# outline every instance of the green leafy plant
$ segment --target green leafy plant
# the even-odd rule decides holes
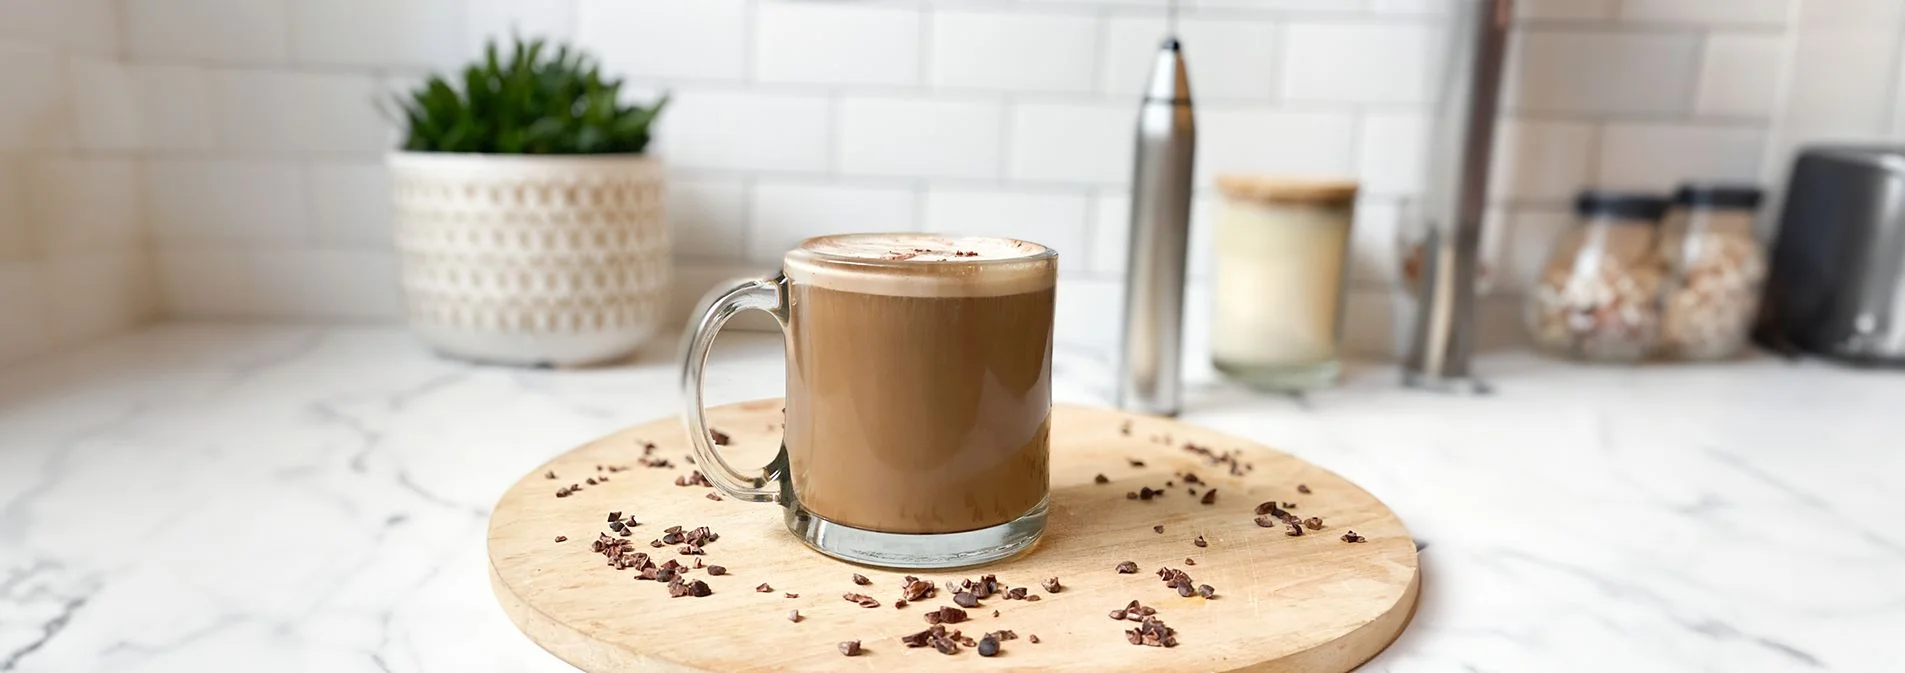
[[[437,75],[396,100],[408,132],[403,148],[408,151],[510,154],[595,154],[643,152],[650,140],[650,128],[668,101],[666,94],[649,106],[623,104],[619,99],[623,81],[604,78],[596,60],[563,44],[550,53],[543,40],[515,40],[509,57],[503,59],[494,40],[486,46],[484,59],[465,68],[458,84]]]

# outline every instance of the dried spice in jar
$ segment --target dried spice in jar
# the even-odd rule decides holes
[[[1577,224],[1561,235],[1527,297],[1524,318],[1534,344],[1544,351],[1586,361],[1633,362],[1650,355],[1657,341],[1660,322],[1657,302],[1665,271],[1658,255],[1659,222],[1668,205],[1666,198],[1645,194],[1586,190],[1576,198]]]
[[[1767,271],[1764,251],[1754,233],[1754,219],[1764,193],[1756,187],[1733,185],[1683,185],[1676,193],[1662,232],[1660,259],[1668,272],[1660,298],[1661,321],[1660,350],[1665,357],[1695,360],[1721,359],[1734,355],[1744,347],[1757,310],[1759,296]]]

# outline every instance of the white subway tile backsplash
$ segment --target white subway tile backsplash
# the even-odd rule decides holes
[[[26,196],[31,205],[27,213],[38,228],[36,239],[40,250],[47,254],[79,251],[130,250],[142,247],[146,241],[142,233],[137,168],[134,160],[121,158],[80,159],[58,158],[33,162]]]
[[[755,9],[754,71],[761,81],[818,84],[908,85],[918,83],[921,52],[921,11],[912,7],[763,0]]]
[[[306,239],[308,212],[299,166],[288,161],[238,160],[160,159],[144,163],[142,197],[152,235],[162,244],[235,241],[272,241],[291,243]]]
[[[676,254],[705,258],[734,259],[744,257],[746,253],[745,242],[749,196],[746,184],[739,180],[695,180],[672,178],[668,182],[667,210],[671,226]]]
[[[1614,17],[1617,0],[1524,0],[1516,4],[1517,17],[1524,19],[1605,19]]]
[[[71,137],[66,107],[66,85],[59,54],[50,49],[31,46],[0,44],[0,86],[0,152],[56,149],[67,146]]]
[[[1096,66],[1099,23],[1095,16],[1075,14],[1047,14],[1019,12],[941,10],[931,15],[931,64],[933,85],[942,87],[1045,92],[1090,91]]]
[[[1369,0],[1195,0],[1198,7],[1214,7],[1259,10],[1269,10],[1281,12],[1317,12],[1353,14],[1363,10]]]
[[[1405,210],[1399,202],[1364,198],[1357,205],[1351,232],[1351,282],[1360,287],[1385,287],[1397,281],[1400,275],[1399,270],[1401,239],[1405,230]]]
[[[1275,23],[1269,21],[1238,19],[1180,19],[1177,25],[1194,97],[1198,100],[1237,99],[1269,99],[1275,94],[1277,43]],[[1110,94],[1134,97],[1140,96],[1149,78],[1167,28],[1164,16],[1113,16],[1108,19],[1102,63],[1102,90]]]
[[[1597,182],[1604,186],[1665,191],[1684,181],[1754,180],[1758,178],[1766,133],[1756,128],[1710,127],[1682,125],[1616,123],[1607,125],[1603,130]]]
[[[1565,231],[1574,224],[1574,217],[1569,211],[1558,209],[1512,209],[1501,215],[1505,221],[1502,229],[1506,231],[1506,251],[1501,257],[1503,265],[1502,272],[1496,276],[1498,289],[1518,293],[1530,288],[1539,275],[1554,245]]]
[[[53,346],[53,341],[49,323],[43,319],[50,294],[44,285],[41,263],[36,261],[12,261],[0,260],[0,305],[7,313],[10,319],[0,320],[0,366],[41,354]]]
[[[607,69],[639,81],[651,78],[738,80],[747,77],[747,3],[743,0],[695,0],[691,2],[630,2],[626,0],[581,0],[578,9],[577,43],[602,59]]]
[[[1643,114],[1676,113],[1686,110],[1696,83],[1699,45],[1697,36],[1690,34],[1542,30],[1523,30],[1511,48],[1514,53],[1504,91],[1505,105],[1512,110]]]
[[[463,0],[462,53],[472,57],[482,54],[487,43],[494,41],[500,50],[505,50],[513,37],[518,36],[529,39],[540,38],[564,43],[577,38],[577,17],[576,0]],[[584,43],[584,47],[590,48],[600,55],[600,48]],[[629,29],[638,29],[642,24],[630,24]],[[676,3],[651,3],[671,7]]]
[[[1069,274],[1089,268],[1087,249],[1087,214],[1089,199],[1086,192],[1036,192],[962,188],[932,188],[926,192],[922,229],[933,233],[1006,237],[1037,242],[1059,252],[1061,273]]]
[[[0,262],[30,260],[36,257],[35,229],[29,214],[28,200],[30,173],[26,160],[0,156]]]
[[[1093,198],[1086,268],[1090,271],[1099,274],[1123,274],[1128,264],[1130,225],[1130,200],[1127,192],[1103,192]]]
[[[1365,115],[1362,120],[1357,162],[1363,194],[1396,195],[1416,194],[1422,190],[1428,169],[1429,118],[1425,115],[1410,113],[1381,113]]]
[[[979,178],[995,177],[999,171],[1004,107],[998,102],[983,101],[848,97],[838,102],[839,170],[850,175]]]
[[[304,180],[305,194],[311,207],[311,240],[321,243],[372,249],[388,249],[393,246],[394,234],[392,215],[393,207],[388,171],[381,161],[313,162],[305,167]]]
[[[394,95],[383,90],[378,79],[369,75],[329,74],[251,70],[219,70],[209,73],[209,95],[216,122],[215,130],[220,147],[245,151],[338,152],[375,153],[395,146],[391,124],[378,113],[379,98]]]
[[[126,76],[137,111],[136,119],[140,146],[148,150],[205,150],[213,148],[217,142],[213,132],[213,117],[210,88],[206,72],[198,66],[130,65]]]
[[[43,286],[50,300],[45,303],[50,332],[57,343],[67,344],[102,337],[128,329],[155,315],[156,299],[145,250],[123,250],[54,255],[43,262]]]
[[[1868,136],[1882,133],[1890,126],[1887,116],[1892,92],[1881,83],[1893,82],[1900,68],[1899,37],[1895,24],[1880,30],[1820,29],[1799,31],[1782,117],[1787,125],[1845,136]]]
[[[462,0],[296,0],[292,2],[293,54],[298,62],[307,64],[384,67],[399,66],[415,68],[456,65],[463,53],[460,47],[460,19],[463,13]]]
[[[140,148],[140,112],[127,67],[119,62],[89,59],[80,59],[70,62],[68,84],[71,88],[72,122],[76,147],[91,150],[135,150]]]
[[[1885,31],[1896,27],[1905,17],[1905,4],[1894,0],[1795,0],[1799,5],[1799,25],[1804,29]]]
[[[111,57],[118,55],[120,44],[119,15],[121,2],[114,0],[47,0],[62,9],[61,36],[63,46],[72,53],[101,57]]]
[[[1705,25],[1758,24],[1765,25],[1784,25],[1795,0],[1727,0],[1720,2],[1709,0],[1623,0],[1620,9],[1620,19],[1634,21],[1690,23]]]
[[[194,319],[257,318],[316,320],[394,320],[402,314],[398,269],[394,253],[390,251],[205,247],[201,248],[160,248],[156,261],[163,310],[169,315]]]
[[[1305,101],[1395,103],[1428,101],[1429,84],[1440,44],[1435,32],[1428,24],[1348,24],[1296,22],[1283,27],[1284,49],[1280,81],[1282,93],[1287,99]]]
[[[1370,0],[1370,10],[1379,14],[1422,15],[1448,13],[1455,4],[1457,0]]]
[[[251,64],[275,64],[287,62],[290,54],[291,31],[290,8],[294,0],[136,0],[121,3],[126,28],[125,43],[127,53],[135,59],[167,61],[188,60]]]
[[[1131,177],[1136,117],[1135,102],[1110,104],[1022,103],[1015,106],[1008,135],[1010,139],[1008,177],[1015,180],[1036,181],[1058,181],[1107,184],[1128,184]]]
[[[829,167],[830,118],[829,101],[818,95],[789,95],[688,90],[676,92],[657,125],[655,150],[674,164],[687,167],[779,171],[821,171]]]
[[[1356,131],[1353,116],[1340,113],[1297,112],[1269,109],[1206,109],[1199,113],[1196,185],[1210,185],[1217,174],[1232,172],[1243,172],[1342,177],[1351,175]]]
[[[1589,184],[1594,152],[1594,128],[1585,123],[1513,119],[1503,119],[1498,129],[1490,179],[1490,196],[1497,200],[1542,201],[1560,201],[1571,199],[1580,188]]]
[[[917,196],[912,189],[903,188],[797,183],[760,182],[753,186],[750,204],[748,257],[754,261],[771,262],[806,238],[827,234],[902,231],[917,230]]]
[[[1695,110],[1701,114],[1763,118],[1772,114],[1782,66],[1784,40],[1778,36],[1717,34],[1710,35],[1705,48]]]

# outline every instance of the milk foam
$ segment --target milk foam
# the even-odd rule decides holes
[[[1056,254],[1040,244],[1005,238],[896,233],[879,234],[850,234],[810,238],[785,256],[785,272],[794,282],[844,291],[871,294],[924,297],[978,297],[1017,294],[1052,288],[1056,279]]]

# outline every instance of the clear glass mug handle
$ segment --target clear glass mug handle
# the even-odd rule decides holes
[[[718,333],[729,320],[744,310],[760,310],[774,316],[785,330],[787,307],[783,290],[784,277],[770,279],[748,279],[730,287],[717,289],[709,294],[684,341],[681,380],[682,396],[685,404],[684,421],[698,466],[717,490],[734,499],[755,502],[774,502],[779,494],[763,468],[752,475],[736,469],[717,452],[706,421],[703,403],[703,376],[708,355]]]

